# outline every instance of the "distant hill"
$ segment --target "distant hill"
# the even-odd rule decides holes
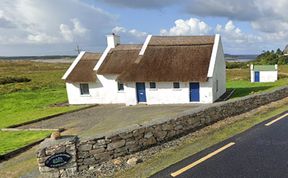
[[[70,55],[53,55],[49,56],[0,56],[0,61],[1,59],[4,60],[47,60],[60,59],[75,58],[78,56]]]
[[[250,55],[237,55],[225,54],[225,56],[224,56],[226,61],[229,62],[242,62],[255,61],[258,55],[254,54]]]

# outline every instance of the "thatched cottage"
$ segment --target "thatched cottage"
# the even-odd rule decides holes
[[[127,105],[136,105],[137,103],[156,104],[204,103],[212,103],[226,92],[226,77],[224,55],[220,35],[210,36],[153,36],[149,35],[144,43],[140,45],[128,44],[120,44],[120,37],[113,34],[107,36],[107,49],[100,55],[95,53],[81,52],[72,64],[63,77],[66,82],[67,93],[70,104],[91,104],[97,103],[101,104],[118,103],[123,103]]]
[[[278,65],[253,65],[253,64],[250,66],[251,82],[274,82],[278,80]]]

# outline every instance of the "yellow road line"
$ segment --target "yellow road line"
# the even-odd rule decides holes
[[[179,170],[170,174],[172,175],[170,176],[175,177],[190,169],[203,162],[219,153],[232,146],[236,143],[232,142],[220,148],[213,152],[198,160],[194,162]]]
[[[282,116],[278,118],[273,120],[270,122],[266,124],[265,125],[265,126],[269,126],[278,121],[282,119],[287,116],[288,116],[288,113],[287,113]]]

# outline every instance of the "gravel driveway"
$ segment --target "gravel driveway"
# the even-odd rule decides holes
[[[31,124],[19,127],[20,128],[43,128],[47,129],[64,128],[66,129],[65,134],[75,134],[83,136],[87,136],[94,135],[100,133],[112,131],[116,129],[125,127],[134,124],[141,124],[147,121],[168,116],[174,116],[183,111],[200,106],[201,105],[189,104],[184,104],[180,105],[154,105],[150,106],[144,105],[129,106],[129,107],[122,105],[101,105],[91,108],[79,111],[72,113],[66,114],[46,120]]]

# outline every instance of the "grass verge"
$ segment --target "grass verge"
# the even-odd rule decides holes
[[[250,128],[276,115],[288,110],[288,99],[285,99],[276,103],[272,103],[273,106],[264,106],[248,113],[242,114],[242,115],[220,121],[210,126],[204,128],[196,132],[189,137],[180,145],[172,148],[166,149],[158,153],[144,162],[128,170],[116,173],[115,177],[121,177],[119,178],[130,177],[148,177],[165,168],[169,166],[209,147],[220,142],[225,140]]]
[[[32,143],[40,140],[48,136],[51,132],[49,131],[26,131],[6,132],[0,131],[0,155],[4,155],[5,154]]]
[[[50,105],[67,101],[65,88],[61,89],[47,89],[32,91],[28,91],[16,92],[3,95],[0,95],[0,128],[4,128],[13,125],[18,124],[48,116],[69,111],[83,107],[85,106],[59,106],[55,107]]]

